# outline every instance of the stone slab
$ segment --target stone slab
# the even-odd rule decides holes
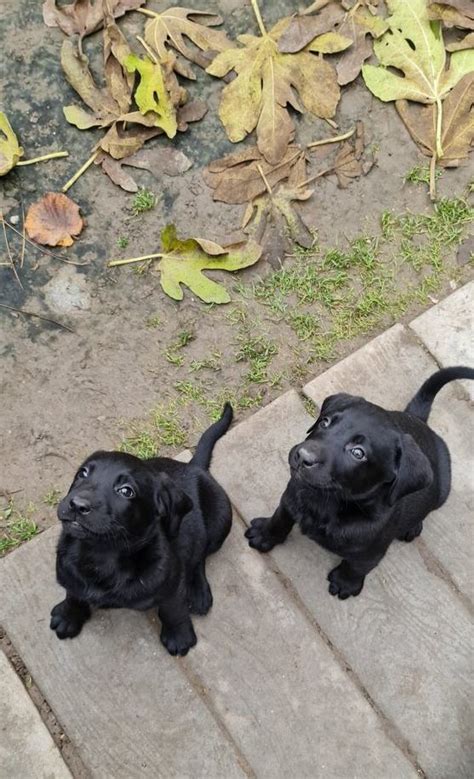
[[[429,517],[425,524],[423,539],[446,568],[456,585],[471,598],[473,594],[472,560],[474,552],[474,527],[472,521],[474,506],[473,485],[474,463],[474,413],[459,382],[454,382],[444,388],[435,399],[429,423],[436,432],[444,438],[450,450],[452,462],[452,492],[447,504]],[[427,377],[438,369],[438,365],[409,329],[397,324],[305,386],[304,393],[320,406],[327,395],[342,391],[360,395],[387,408],[403,409]]]
[[[184,674],[179,661],[168,655],[160,643],[158,633],[145,614],[130,611],[114,610],[98,612],[73,641],[59,641],[49,628],[49,610],[62,596],[64,591],[55,583],[54,560],[57,529],[52,528],[0,561],[0,620],[36,682],[72,741],[92,777],[122,779],[137,777],[192,779],[196,777],[246,777],[236,757],[236,751]]]
[[[298,608],[263,556],[251,553],[243,536],[245,525],[235,516],[231,534],[219,552],[209,560],[207,569],[215,601],[210,617],[195,619],[199,642],[184,660],[206,688],[214,706],[259,779],[274,779],[278,777],[296,777],[300,779],[318,779],[349,776],[358,779],[400,779],[418,775],[411,763],[385,733],[381,721],[314,628]]]
[[[358,676],[372,698],[409,744],[428,776],[444,779],[448,776],[465,777],[472,775],[470,728],[473,660],[471,621],[463,603],[425,554],[422,544],[394,544],[385,559],[368,578],[361,597],[343,602],[337,601],[327,593],[326,575],[337,559],[295,531],[284,545],[273,550],[271,555],[284,575],[295,587],[304,604]],[[246,522],[256,515],[270,515],[275,508],[288,478],[286,458],[289,447],[304,436],[309,419],[296,393],[288,393],[276,402],[235,428],[220,442],[213,469]],[[334,375],[341,363],[313,382],[311,396],[320,399],[331,392],[352,389],[356,378],[357,392],[390,405],[391,397],[403,406],[431,370],[431,360],[411,335],[400,327],[390,330],[385,342],[352,356],[355,362],[344,361],[347,376],[352,377],[350,387],[342,374]],[[395,374],[386,373],[391,348],[400,358]]]
[[[60,753],[27,692],[2,651],[0,653],[0,776],[11,779],[72,779],[71,774],[61,757]]]
[[[442,301],[411,322],[410,326],[426,345],[441,366],[446,367],[454,365],[461,365],[474,366],[474,281],[465,285]],[[474,381],[462,381],[463,385],[470,396],[474,401]]]

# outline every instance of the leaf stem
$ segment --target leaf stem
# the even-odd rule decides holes
[[[443,155],[442,142],[442,102],[440,98],[437,98],[436,102],[437,110],[436,133],[436,156],[439,160]]]
[[[315,0],[311,5],[299,13],[301,16],[310,14],[316,12],[320,10],[328,4],[330,0]]]
[[[140,42],[145,49],[149,56],[155,64],[159,64],[159,62],[157,58],[154,53],[141,36],[137,35],[136,34],[136,39]]]
[[[62,157],[67,157],[69,153],[66,151],[61,151],[57,152],[54,152],[27,160],[19,161],[16,166],[24,166],[37,163],[38,162],[46,161],[50,159]]]
[[[137,10],[138,12],[151,17],[158,17],[160,14],[151,11],[145,8],[138,8],[134,10]]]
[[[68,181],[62,188],[62,192],[65,193],[77,180],[87,169],[94,161],[99,153],[100,149],[96,149],[89,159],[84,163],[81,167]]]
[[[434,151],[430,162],[430,197],[431,201],[436,201],[436,168],[437,156],[436,151]]]
[[[297,187],[302,187],[325,175],[334,171],[334,166],[327,168],[320,172],[301,182],[297,184]]]
[[[107,263],[107,267],[111,267],[120,266],[133,263],[141,262],[153,259],[160,258],[164,256],[162,253],[156,253],[132,258],[115,260],[110,261]]]
[[[257,0],[251,0],[251,4],[256,17],[257,22],[262,36],[266,36],[267,34],[261,14],[259,9]]]
[[[317,140],[308,144],[306,148],[311,148],[327,144],[336,143],[347,139],[351,137],[355,132],[356,128],[354,127],[353,129],[345,133],[338,136],[329,137],[325,139]]]

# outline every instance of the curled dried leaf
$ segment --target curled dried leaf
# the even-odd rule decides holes
[[[61,193],[48,192],[40,200],[30,206],[26,215],[25,226],[29,238],[42,245],[67,247],[73,244],[74,238],[78,236],[83,228],[84,222],[79,213],[79,206],[67,196]]]
[[[74,0],[69,4],[58,6],[56,0],[46,0],[43,4],[43,18],[46,25],[52,27],[58,26],[67,36],[78,35],[80,40],[84,37],[100,29],[104,24],[104,5],[102,0]],[[107,0],[107,7],[115,19],[123,15],[128,11],[136,9],[143,5],[146,0]]]

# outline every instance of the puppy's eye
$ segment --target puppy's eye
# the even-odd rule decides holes
[[[121,485],[121,486],[117,488],[117,493],[121,495],[123,497],[127,499],[131,499],[135,497],[135,493],[133,489],[133,488],[128,485]]]
[[[331,420],[329,417],[325,416],[326,417],[322,417],[319,422],[319,427],[326,428],[330,426]]]
[[[88,469],[85,467],[81,467],[83,468],[80,468],[77,474],[77,477],[80,478],[86,478],[88,475]]]
[[[365,459],[365,451],[360,447],[353,447],[350,451],[351,455],[355,459],[359,461]]]

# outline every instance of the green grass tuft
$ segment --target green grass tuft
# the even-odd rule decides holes
[[[0,555],[7,553],[16,547],[29,540],[38,533],[38,528],[35,522],[31,519],[31,515],[34,511],[34,507],[31,503],[24,514],[14,505],[14,501],[10,499],[7,504],[0,512]]]
[[[150,191],[142,187],[135,195],[132,201],[131,207],[132,213],[136,216],[152,209],[156,204],[156,196]]]

